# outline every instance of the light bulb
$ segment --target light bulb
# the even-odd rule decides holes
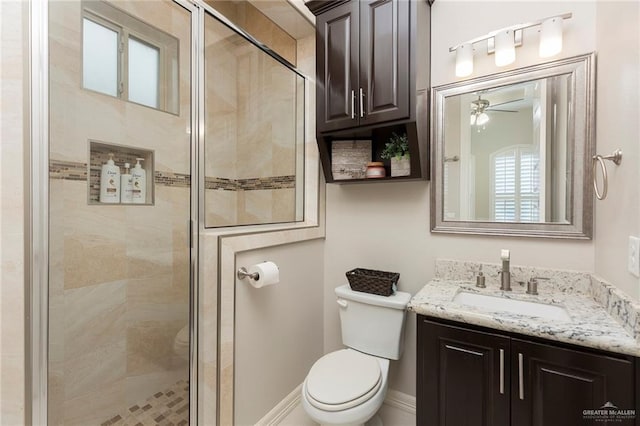
[[[482,126],[488,123],[490,119],[490,117],[484,112],[483,112],[477,117],[476,122],[476,123],[478,126]]]
[[[457,77],[465,77],[470,75],[473,71],[473,49],[471,43],[466,43],[459,46],[456,50],[456,70],[455,72]]]
[[[562,26],[563,19],[560,17],[546,19],[541,25],[539,52],[539,56],[543,58],[554,56],[561,52],[563,43]]]
[[[514,35],[512,30],[505,30],[495,34],[495,66],[505,66],[515,62],[515,54]]]
[[[477,115],[475,112],[472,112],[470,118],[470,125],[474,125],[476,123],[476,119]]]

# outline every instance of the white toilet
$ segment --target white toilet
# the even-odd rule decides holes
[[[306,413],[315,421],[324,425],[362,425],[376,415],[385,398],[388,382],[389,361],[399,359],[402,353],[404,337],[405,309],[411,297],[408,293],[398,292],[388,297],[375,295],[351,290],[348,284],[335,289],[340,309],[340,316],[343,342],[348,348],[327,354],[314,363],[303,384],[301,400]]]
[[[188,362],[189,360],[189,352],[190,344],[189,340],[190,338],[190,334],[189,325],[187,324],[177,333],[174,339],[173,351],[176,356],[181,359]]]

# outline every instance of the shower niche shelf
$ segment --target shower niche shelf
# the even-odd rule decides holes
[[[121,205],[144,206],[154,205],[154,151],[142,149],[135,147],[89,140],[88,183],[88,204],[93,205]],[[110,203],[104,203],[100,202],[100,195],[101,173],[102,167],[110,159],[109,154],[113,154],[114,164],[119,167],[121,175],[125,173],[125,163],[129,163],[131,173],[136,163],[136,158],[143,158],[142,167],[145,171],[146,181],[145,203],[132,203],[128,202]],[[122,196],[122,187],[120,190],[120,196]]]

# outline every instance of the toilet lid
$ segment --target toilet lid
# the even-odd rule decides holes
[[[358,405],[371,398],[378,390],[382,381],[380,367],[377,358],[349,349],[345,349],[327,354],[318,360],[312,367],[306,379],[306,390],[310,403],[318,408],[329,411],[336,411],[346,409]]]

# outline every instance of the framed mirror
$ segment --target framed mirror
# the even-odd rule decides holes
[[[431,195],[431,232],[506,235],[586,239],[591,239],[593,223],[592,162],[595,132],[595,54],[589,54],[454,83],[433,88],[432,148],[433,168]]]

